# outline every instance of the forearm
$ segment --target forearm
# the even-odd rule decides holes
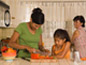
[[[27,46],[23,45],[20,45],[16,43],[9,43],[8,45],[13,48],[20,49],[27,49]],[[28,48],[30,48],[29,45]]]
[[[54,54],[55,57],[59,59],[63,58],[65,56],[61,53],[63,52],[61,52],[57,54]]]
[[[56,55],[55,57],[59,59],[61,59],[65,57],[62,55]]]

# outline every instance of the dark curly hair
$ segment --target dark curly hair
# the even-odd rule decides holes
[[[36,23],[37,24],[43,24],[44,22],[44,18],[45,20],[44,15],[45,14],[43,14],[41,9],[39,8],[34,8],[32,14],[31,13],[32,22]]]

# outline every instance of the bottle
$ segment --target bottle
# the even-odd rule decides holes
[[[73,61],[74,61],[74,47],[71,47],[70,59]]]
[[[81,60],[80,61],[80,56],[79,51],[75,51],[74,54],[74,62],[80,62]]]
[[[71,49],[70,58],[73,62],[74,60],[74,44],[71,44]]]

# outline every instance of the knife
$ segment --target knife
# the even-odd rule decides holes
[[[40,51],[35,51],[32,53],[37,53],[41,55],[46,55],[51,56],[51,53]]]
[[[21,59],[28,61],[30,61],[30,58],[26,58],[22,57]]]

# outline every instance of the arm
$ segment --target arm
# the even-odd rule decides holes
[[[11,40],[10,40],[8,45],[11,47],[19,49],[26,49],[26,47],[22,45],[17,44],[17,42],[16,42],[19,37],[19,33],[18,32],[14,32],[11,38]]]
[[[47,52],[49,52],[49,50],[45,49],[42,44],[42,35],[40,35],[39,47],[39,50]]]
[[[54,52],[55,52],[54,46],[52,46],[52,56],[56,55],[55,54]]]
[[[20,36],[18,32],[14,32],[11,38],[11,40],[10,40],[8,45],[11,47],[18,49],[27,49],[30,53],[32,51],[30,47],[28,46],[17,44],[17,42],[16,42],[19,37]]]
[[[72,43],[79,35],[79,31],[77,29],[73,34],[72,39]]]
[[[61,52],[61,54],[55,56],[58,58],[64,58],[64,57],[70,48],[71,43],[69,42],[67,42],[65,48],[63,52]]]
[[[44,49],[43,45],[42,44],[42,35],[40,35],[39,47],[39,50],[43,51]]]

